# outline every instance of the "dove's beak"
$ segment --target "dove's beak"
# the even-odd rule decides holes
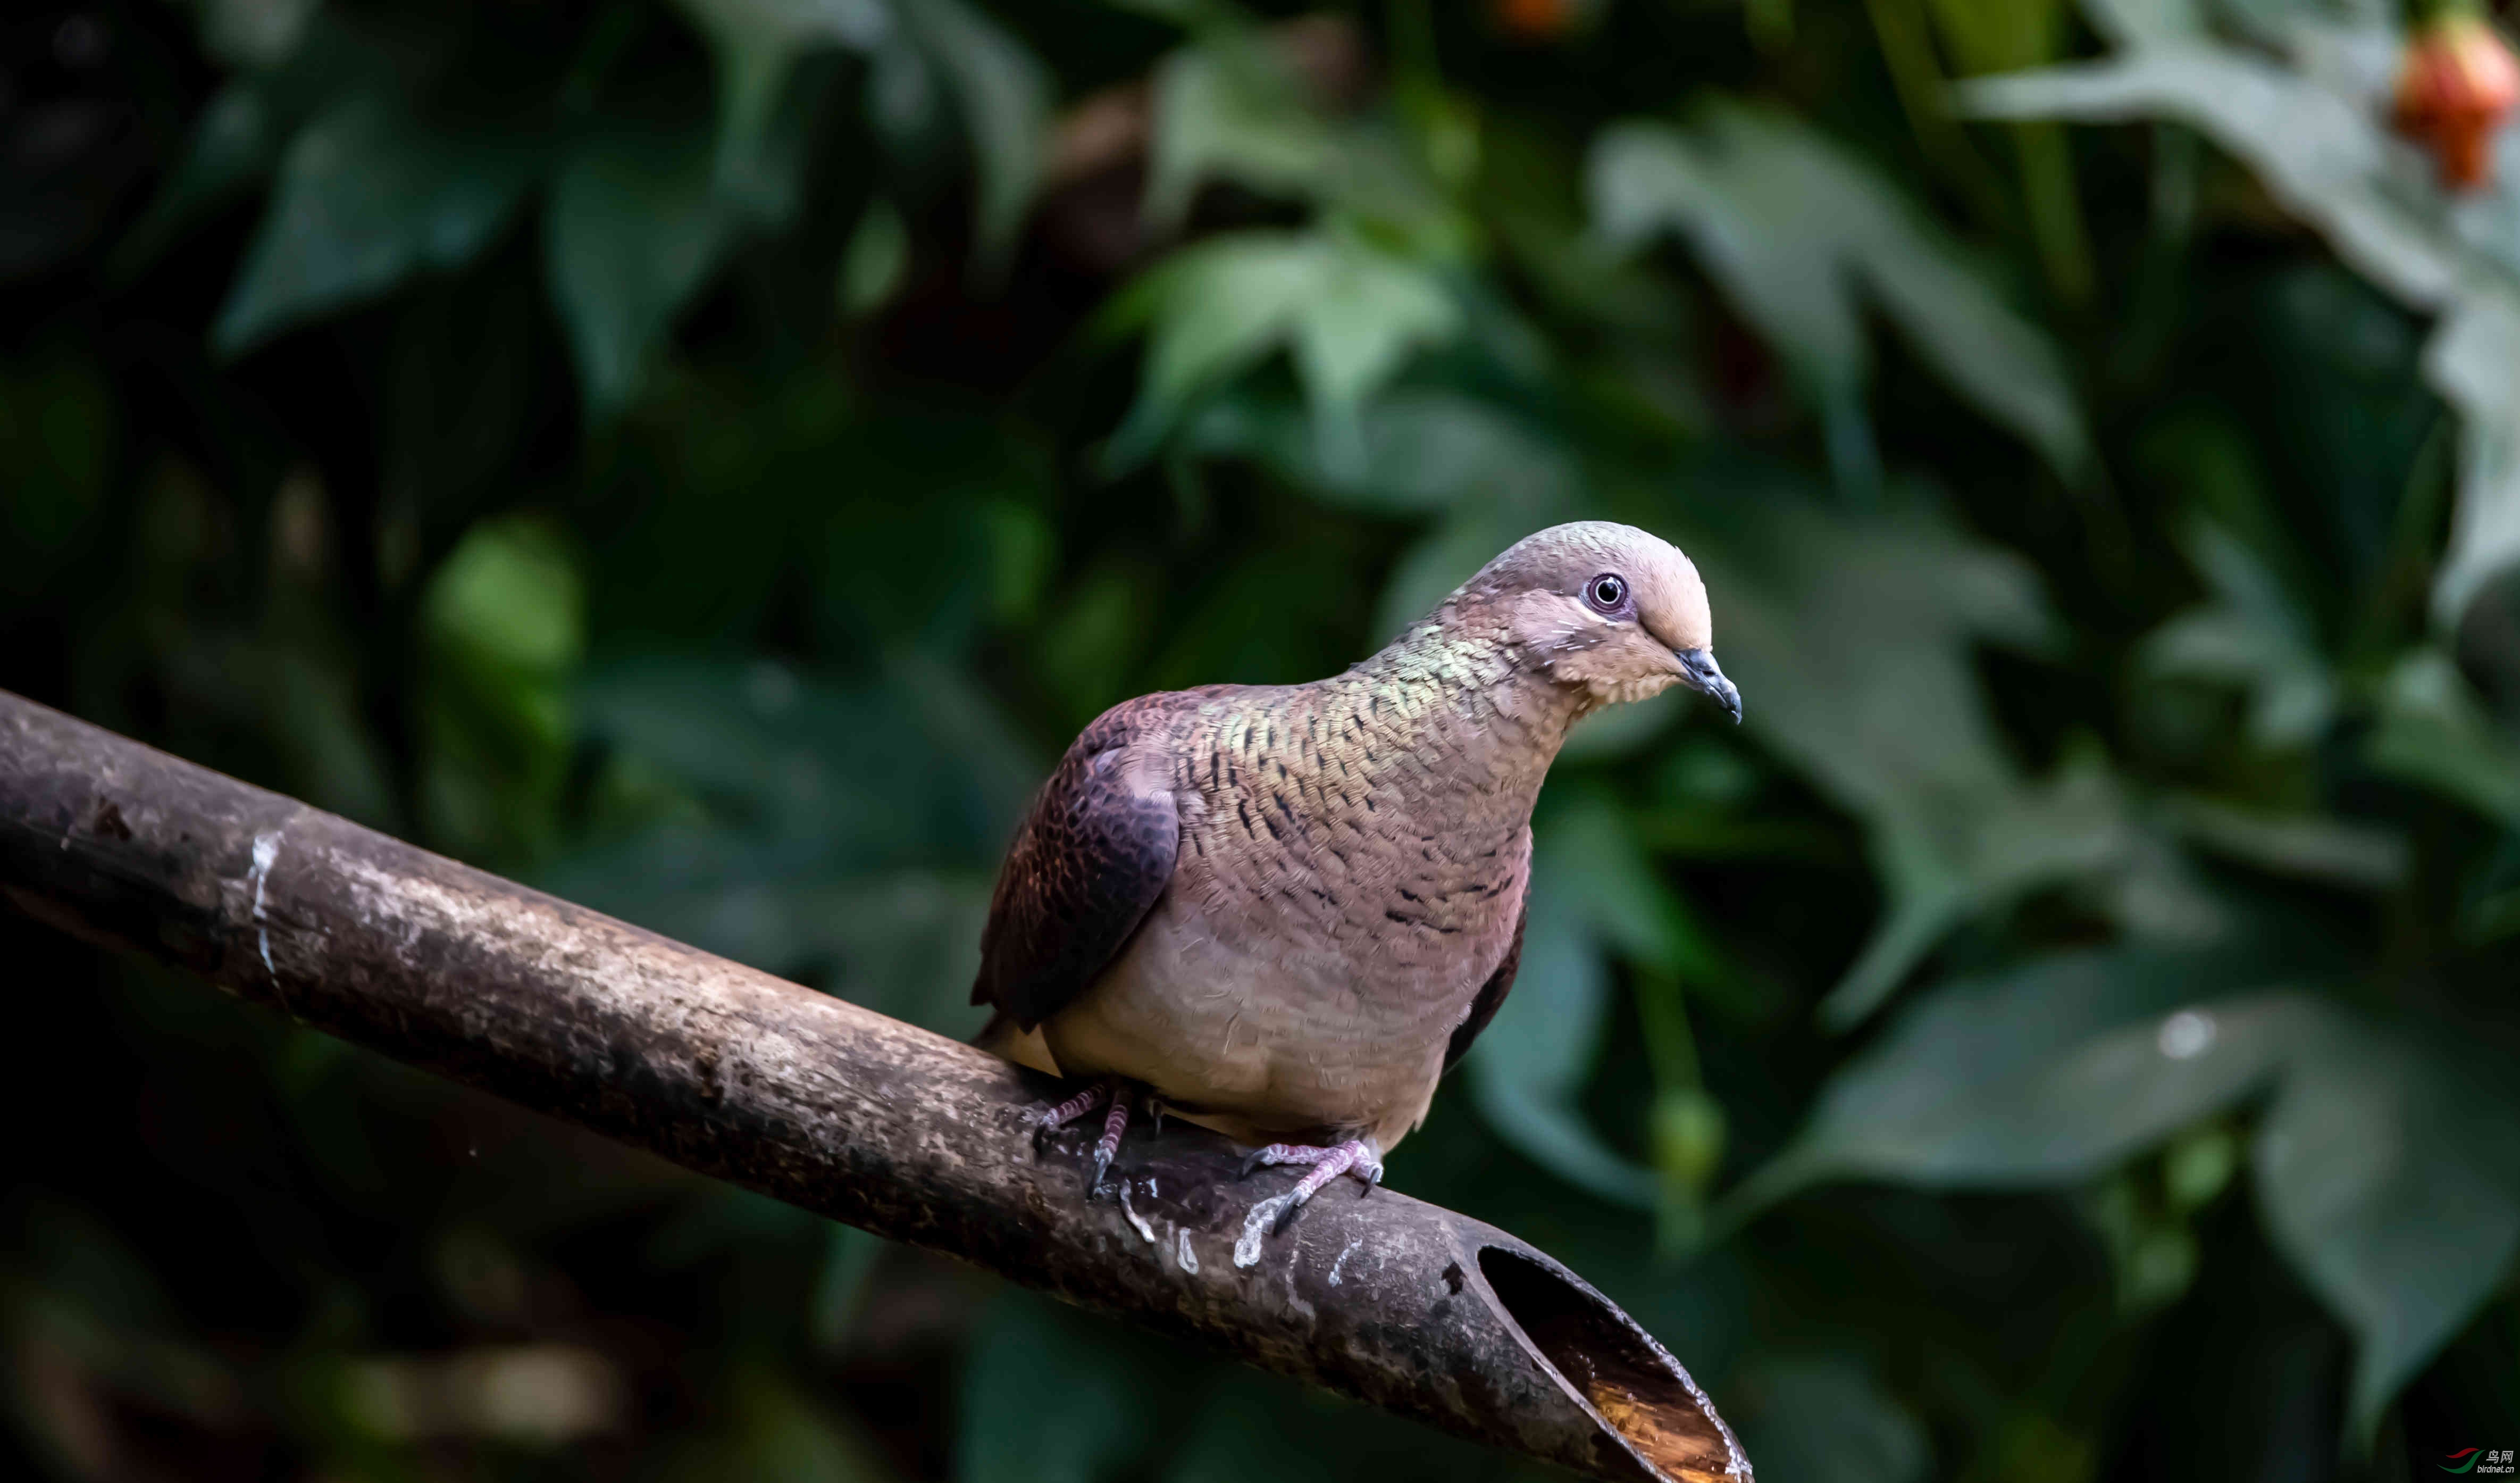
[[[1711,697],[1737,723],[1741,717],[1741,701],[1736,687],[1725,676],[1710,650],[1701,648],[1675,651],[1688,684]]]

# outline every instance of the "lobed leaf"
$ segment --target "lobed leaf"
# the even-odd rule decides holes
[[[388,291],[415,271],[457,267],[476,255],[513,211],[541,162],[537,147],[508,134],[452,128],[422,120],[385,95],[357,94],[328,110],[299,132],[283,155],[275,196],[210,334],[213,348],[234,355],[307,318]]]
[[[896,15],[886,0],[674,0],[711,42],[719,71],[717,168],[732,197],[769,217],[783,216],[793,203],[768,161],[781,95],[795,62],[813,47],[828,46],[871,54],[896,33]]]
[[[2137,946],[2054,955],[2007,971],[1941,985],[1907,1008],[1882,1040],[1833,1075],[1794,1142],[1727,1202],[1740,1215],[1822,1180],[1885,1177],[1940,1188],[2015,1187],[2085,1180],[2164,1135],[2264,1085],[2301,1035],[2309,1001],[2284,994],[2229,998],[2266,988],[2281,970],[2253,945],[2199,951]]]
[[[1300,82],[1280,59],[1255,38],[1227,31],[1168,57],[1155,70],[1145,216],[1159,232],[1177,231],[1187,218],[1196,189],[1211,180],[1228,180],[1265,194],[1297,197],[1311,196],[1328,182],[1337,146],[1328,125],[1303,98]]]
[[[1106,450],[1106,463],[1123,470],[1145,459],[1180,425],[1194,403],[1282,346],[1290,350],[1306,394],[1324,459],[1353,477],[1363,472],[1362,405],[1420,347],[1449,340],[1461,327],[1460,309],[1422,268],[1344,233],[1247,232],[1220,237],[1179,253],[1127,292],[1112,315],[1116,323],[1150,322],[1145,367],[1137,401]]]
[[[1003,271],[1038,188],[1051,123],[1052,79],[1037,59],[1018,39],[967,0],[895,0],[903,26],[917,38],[955,93],[977,180],[976,236],[978,257],[991,273]]]
[[[1595,144],[1587,171],[1596,227],[1614,249],[1632,251],[1664,231],[1683,235],[1733,302],[1799,370],[1822,404],[1852,396],[1870,372],[1860,305],[1868,298],[1961,395],[2031,443],[2061,475],[2076,476],[2088,459],[2088,437],[2062,362],[2048,337],[2002,302],[1951,240],[1878,176],[1814,131],[1778,113],[1736,106],[1707,108],[1692,129],[1633,121],[1611,127]]]
[[[1580,1110],[1579,1099],[1598,1047],[1610,992],[1608,956],[1613,953],[1669,967],[1685,949],[1685,917],[1663,901],[1649,866],[1608,800],[1589,795],[1545,819],[1536,834],[1524,946],[1515,985],[1494,1023],[1474,1043],[1468,1058],[1472,1092],[1487,1122],[1525,1156],[1602,1200],[1650,1210],[1660,1199],[1656,1173],[1607,1146]]]
[[[2456,1050],[2335,1015],[2316,1027],[2261,1126],[2252,1150],[2256,1193],[2273,1242],[2358,1340],[2349,1405],[2352,1430],[2362,1449],[2371,1446],[2384,1409],[2500,1286],[2520,1246],[2520,1112],[2499,1079],[2474,1076]]]
[[[711,273],[735,235],[733,213],[715,191],[707,149],[683,131],[650,133],[618,125],[599,131],[575,147],[555,181],[545,233],[545,266],[553,297],[568,335],[589,408],[599,418],[618,413],[636,394],[652,353],[686,304]]]

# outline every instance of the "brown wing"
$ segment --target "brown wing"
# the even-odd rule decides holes
[[[1462,1060],[1476,1038],[1494,1018],[1510,989],[1518,968],[1528,911],[1527,898],[1519,912],[1508,950],[1489,979],[1474,998],[1468,1015],[1451,1036],[1444,1064],[1447,1073]]]
[[[1072,745],[1031,805],[1003,866],[981,942],[982,959],[970,1001],[993,1004],[1028,1032],[1070,1000],[1107,967],[1161,895],[1174,870],[1181,826],[1164,757],[1153,756],[1183,696],[1160,693],[1122,704],[1096,719]]]

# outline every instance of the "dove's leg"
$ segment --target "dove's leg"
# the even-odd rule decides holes
[[[1080,1119],[1107,1100],[1108,1106],[1102,1135],[1093,1149],[1093,1174],[1088,1186],[1089,1195],[1102,1189],[1109,1167],[1114,1158],[1129,1120],[1131,1096],[1126,1083],[1115,1077],[1096,1082],[1065,1101],[1043,1107],[1034,1114],[1035,1140]]]
[[[1056,1104],[1036,1104],[1030,1116],[1037,1138],[1057,1131],[1083,1116],[1114,1094],[1118,1086],[1117,1080],[1107,1079],[1092,1083],[1070,1098]]]
[[[1253,1151],[1245,1158],[1239,1174],[1245,1178],[1256,1168],[1278,1165],[1311,1165],[1310,1170],[1289,1193],[1271,1230],[1272,1235],[1282,1231],[1296,1214],[1317,1192],[1342,1174],[1353,1174],[1371,1190],[1384,1176],[1379,1148],[1371,1139],[1352,1139],[1334,1145],[1272,1144]]]
[[[1102,1190],[1109,1167],[1116,1155],[1122,1135],[1129,1121],[1131,1096],[1125,1086],[1115,1085],[1110,1092],[1110,1104],[1104,1122],[1102,1133],[1094,1149],[1093,1162],[1094,1173],[1088,1187],[1089,1194]]]

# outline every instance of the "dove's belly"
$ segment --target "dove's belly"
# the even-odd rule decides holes
[[[1170,892],[1105,974],[1042,1026],[1047,1043],[1067,1076],[1117,1075],[1146,1084],[1183,1113],[1247,1142],[1372,1137],[1387,1151],[1422,1119],[1442,1072],[1447,1043],[1508,947],[1510,932],[1387,929],[1360,935],[1359,952],[1316,920],[1242,916],[1255,929],[1233,941],[1218,936],[1213,911],[1186,911]]]

